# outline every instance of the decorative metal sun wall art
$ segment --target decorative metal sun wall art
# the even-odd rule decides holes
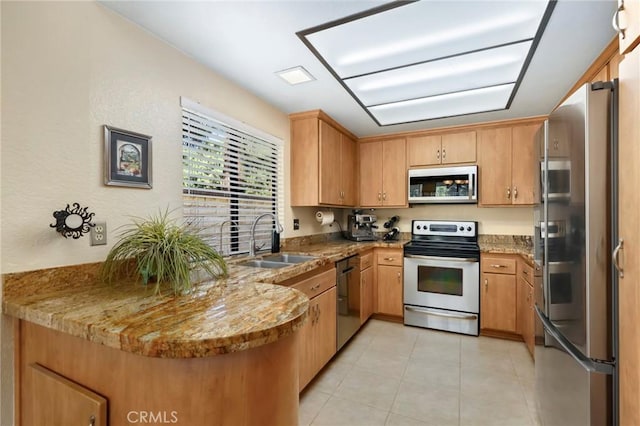
[[[50,227],[55,228],[64,238],[72,237],[73,239],[77,239],[89,232],[91,227],[96,225],[90,222],[95,214],[87,211],[89,207],[82,207],[77,203],[73,203],[73,207],[72,209],[68,203],[64,210],[53,211],[53,216],[56,220],[56,224],[50,224]]]

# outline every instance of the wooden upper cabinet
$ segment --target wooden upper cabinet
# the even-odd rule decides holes
[[[389,140],[360,143],[360,151],[359,155],[360,165],[360,205],[364,207],[396,206],[401,207],[407,205],[406,148],[405,138]]]
[[[353,136],[320,110],[290,115],[291,127],[291,206],[317,206],[321,205],[352,206],[357,205],[356,175],[357,165],[357,147]]]
[[[341,146],[342,152],[341,164],[342,168],[342,183],[343,193],[342,204],[348,206],[353,206],[357,205],[357,172],[358,168],[357,159],[357,145],[355,141],[345,134],[341,134],[342,140]]]
[[[319,200],[319,204],[340,205],[342,201],[342,192],[341,170],[342,146],[341,133],[324,121],[320,121],[320,134],[319,141],[320,145],[319,150],[320,154],[319,181],[320,193]]]
[[[621,31],[619,33],[619,52],[623,55],[635,49],[640,42],[640,0],[618,0],[618,4],[620,9],[618,19],[619,25],[624,28],[624,38]]]
[[[476,163],[476,132],[474,131],[467,132],[446,134],[442,135],[442,148],[441,152],[442,164],[471,163]]]
[[[409,167],[420,166],[437,165],[441,163],[440,153],[442,142],[442,135],[431,135],[429,136],[423,136],[411,137],[407,139],[407,161]]]
[[[511,146],[511,126],[506,128],[488,129],[479,131],[478,146],[479,188],[479,203],[482,205],[502,205],[511,204],[511,161],[512,157]]]
[[[407,139],[407,159],[409,167],[445,164],[470,163],[476,162],[476,131],[468,131],[470,132],[448,133],[450,134],[421,136],[411,137]]]
[[[485,206],[514,205],[533,205],[538,195],[539,178],[538,155],[536,148],[535,137],[540,124],[526,125],[480,130],[478,138],[478,156],[480,205]]]
[[[534,205],[539,194],[539,171],[535,140],[536,133],[540,127],[539,123],[534,125],[518,126],[512,128],[512,204],[517,205]]]

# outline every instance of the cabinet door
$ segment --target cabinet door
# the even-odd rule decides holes
[[[402,267],[382,265],[377,267],[377,280],[378,293],[377,304],[379,313],[403,317],[403,292]]]
[[[319,180],[320,184],[319,195],[319,203],[323,204],[338,205],[342,203],[341,192],[341,178],[340,174],[341,168],[341,156],[342,152],[341,143],[341,133],[327,123],[320,121],[320,163]]]
[[[618,4],[623,5],[624,9],[619,17],[620,23],[626,23],[625,37],[623,38],[621,33],[619,36],[619,51],[622,55],[632,51],[637,46],[640,41],[640,0],[618,0]]]
[[[306,321],[299,331],[298,344],[299,376],[299,392],[312,380],[316,372],[316,364],[314,354],[315,350],[314,345],[314,331],[318,306],[317,298],[310,299],[308,317]]]
[[[536,192],[539,185],[539,164],[536,150],[535,137],[540,124],[535,125],[517,126],[512,129],[512,203],[515,205],[533,205],[535,201]]]
[[[407,205],[407,184],[406,151],[406,144],[405,139],[383,141],[382,158],[383,162],[382,167],[383,184],[382,186],[383,194],[382,198],[384,206],[403,206]]]
[[[619,165],[619,198],[620,202],[618,214],[620,238],[624,240],[624,245],[619,255],[619,261],[624,269],[624,276],[619,279],[619,311],[620,421],[621,425],[640,425],[640,411],[637,406],[640,399],[640,324],[640,253],[640,216],[637,211],[640,200],[640,167],[640,126],[637,121],[640,116],[640,47],[625,55],[619,66],[619,149],[618,157]]]
[[[327,363],[336,352],[337,343],[336,330],[336,311],[337,307],[336,304],[337,292],[336,287],[333,287],[316,297],[318,309],[317,320],[314,329],[314,338],[316,362],[316,368],[314,375]]]
[[[522,335],[523,339],[526,341],[525,335],[527,330],[527,319],[529,306],[528,302],[529,290],[529,285],[524,278],[518,276],[517,281],[517,286],[516,295],[517,305],[516,332]]]
[[[442,135],[442,145],[441,152],[442,164],[469,163],[476,163],[476,131],[469,131],[471,132],[454,133]]]
[[[382,205],[382,175],[381,171],[383,166],[382,157],[383,153],[382,148],[382,142],[369,142],[359,144],[360,178],[360,206],[378,206]]]
[[[516,332],[516,279],[515,275],[510,275],[483,273],[481,281],[482,288],[481,295],[481,328],[501,331]]]
[[[432,136],[428,136],[412,137],[407,139],[407,162],[409,167],[416,166],[420,166],[437,165],[441,163],[441,143],[442,137],[439,135],[434,135]]]
[[[33,391],[26,403],[31,407],[25,411],[26,416],[22,419],[25,424],[62,426],[69,425],[84,425],[107,426],[107,399],[37,364],[33,364],[29,366],[26,379],[31,380],[33,385],[30,387]],[[93,417],[93,424],[89,421]]]
[[[528,308],[524,324],[526,328],[525,331],[524,338],[527,348],[532,356],[534,355],[535,335],[535,314],[534,305],[535,305],[533,293],[533,285],[529,284],[528,289],[527,308]]]
[[[478,153],[479,181],[479,203],[486,206],[491,205],[511,205],[511,162],[512,158],[511,143],[511,127],[503,128],[482,130],[478,132]]]
[[[319,139],[319,121],[316,117],[296,120],[291,120],[291,206],[314,206],[318,204],[319,196]]]
[[[342,135],[342,154],[341,158],[342,194],[342,205],[349,206],[353,206],[357,205],[357,184],[357,155],[356,153],[357,149],[356,142],[343,133]]]
[[[373,301],[374,297],[373,292],[373,268],[369,267],[360,272],[361,288],[360,295],[361,293],[361,307],[360,316],[361,324],[364,324],[373,313],[374,312]]]

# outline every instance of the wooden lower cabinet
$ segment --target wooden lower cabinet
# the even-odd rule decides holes
[[[486,331],[502,332],[512,334],[517,337],[517,324],[516,317],[517,307],[516,270],[516,256],[486,255],[482,254],[481,259],[481,310],[480,314],[481,318],[480,326],[481,332]]]
[[[403,317],[403,249],[391,249],[384,248],[375,250],[374,257],[375,257],[377,294],[376,313],[397,317]]]
[[[107,426],[107,400],[100,395],[38,364],[32,364],[27,367],[26,373],[34,385],[27,401],[23,401],[26,410],[25,421],[34,425],[84,425]]]
[[[403,316],[403,284],[402,279],[403,271],[401,267],[384,265],[378,265],[378,272],[377,280],[378,288],[378,302],[377,313],[396,316]]]
[[[310,297],[310,301],[307,321],[300,331],[299,342],[299,390],[301,391],[333,356],[336,352],[336,308],[337,292],[335,284],[335,268],[300,282],[295,287],[303,291]],[[317,295],[309,294],[310,291],[319,291]]]
[[[533,293],[533,286],[519,275],[518,279],[517,296],[518,301],[517,308],[517,315],[518,333],[521,334],[524,341],[531,355],[533,356],[534,348],[534,327],[533,306],[534,302]]]

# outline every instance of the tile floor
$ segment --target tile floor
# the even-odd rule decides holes
[[[332,426],[419,425],[536,426],[538,422],[535,411],[533,362],[523,343],[483,337],[474,337],[417,328],[371,319],[361,330],[306,388],[301,395],[299,425],[328,425]]]

